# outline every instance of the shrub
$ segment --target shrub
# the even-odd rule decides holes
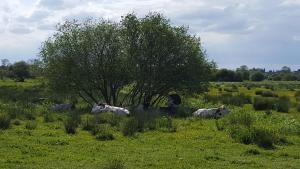
[[[133,117],[126,119],[123,123],[121,130],[124,136],[132,136],[137,132],[138,132],[139,129],[138,122],[136,119],[137,118],[131,118]]]
[[[254,140],[253,140],[255,144],[256,144],[261,147],[269,149],[274,147],[274,143],[276,142],[276,138],[274,134],[275,133],[273,133],[269,130],[262,128],[256,128],[254,131],[255,135]]]
[[[265,75],[261,72],[256,72],[252,74],[250,78],[252,82],[253,81],[263,81],[265,79]]]
[[[34,108],[30,107],[31,108],[27,108],[25,112],[24,117],[28,120],[35,120],[36,118],[36,117],[35,113]]]
[[[255,135],[252,129],[252,128],[247,127],[239,125],[234,126],[234,125],[229,129],[229,133],[232,138],[237,141],[242,143],[247,144],[253,143]]]
[[[125,167],[124,162],[123,162],[119,160],[115,159],[111,161],[107,164],[105,165],[103,169],[124,169]]]
[[[298,104],[296,108],[299,113],[300,111],[300,104]]]
[[[275,108],[276,100],[272,98],[271,98],[255,97],[253,100],[253,106],[255,110],[268,110],[273,109]]]
[[[64,122],[65,132],[69,134],[74,134],[76,133],[76,129],[78,126],[80,119],[79,121],[77,115],[72,115],[68,117],[67,118]]]
[[[245,104],[251,104],[252,102],[251,97],[244,94],[233,95],[229,93],[225,93],[219,96],[206,95],[204,96],[204,100],[207,102],[213,102],[211,103],[216,104],[220,102],[223,104],[229,105],[233,105],[242,107]]]
[[[238,92],[238,88],[224,88],[224,91],[227,92],[231,93],[234,92]]]
[[[11,119],[9,115],[5,113],[0,113],[0,129],[8,129],[10,127]]]
[[[262,90],[258,90],[254,92],[256,93],[254,94],[258,95],[262,95],[263,91]]]
[[[225,124],[224,120],[217,119],[215,122],[217,130],[222,131],[225,129]]]
[[[106,123],[111,125],[112,126],[118,126],[121,120],[121,117],[112,113],[108,112],[109,113],[102,113],[97,115],[96,118],[96,123],[100,124],[102,123]]]
[[[230,113],[228,116],[226,120],[228,121],[229,125],[235,126],[237,125],[241,125],[249,128],[250,127],[252,126],[255,120],[254,116],[249,113],[250,112],[238,111],[240,112]]]
[[[55,119],[52,113],[46,112],[48,113],[45,113],[43,117],[44,117],[44,122],[48,123],[49,122],[54,122],[55,120]]]
[[[184,118],[192,116],[193,109],[192,111],[192,109],[188,107],[180,106],[178,109],[177,115],[176,113],[175,116],[178,117]]]
[[[261,153],[256,149],[250,149],[246,151],[245,154],[248,155],[258,155]]]
[[[170,117],[163,117],[161,118],[160,118],[156,120],[157,122],[157,127],[163,129],[164,129],[170,132],[176,132],[177,128],[174,124],[172,118]]]
[[[21,125],[21,121],[17,119],[13,121],[13,124],[17,126]]]
[[[223,99],[222,103],[225,104],[238,106],[242,107],[245,104],[249,104],[253,101],[251,101],[251,97],[250,96],[246,96],[246,95],[242,93],[243,94],[234,95],[236,96],[227,97],[227,98],[223,96],[221,96]]]
[[[296,98],[300,98],[300,90],[299,90],[295,92],[295,96]]]
[[[95,130],[94,132],[96,136],[96,139],[103,141],[109,140],[113,140],[114,138],[114,137],[110,128],[110,125],[108,124],[102,124],[95,126]]]
[[[132,114],[135,119],[137,123],[137,125],[138,131],[142,132],[143,131],[146,129],[150,129],[152,130],[156,128],[156,119],[160,117],[160,112],[155,109],[150,109],[146,111],[137,112],[133,112],[133,114]]]
[[[83,130],[92,131],[95,129],[96,124],[96,120],[95,116],[91,115],[84,115],[83,117],[82,115],[81,121],[81,125]]]
[[[6,106],[6,112],[9,114],[10,118],[14,119],[18,117],[19,118],[26,113],[24,108],[19,105],[15,104],[11,105],[10,104],[7,108]]]
[[[288,113],[290,108],[290,101],[288,97],[280,97],[276,104],[276,110],[279,112],[283,112]]]
[[[37,122],[35,121],[29,121],[27,122],[26,123],[25,128],[29,130],[33,130],[36,129],[37,125]]]
[[[255,92],[256,95],[260,95],[264,97],[277,97],[279,96],[275,93],[271,91],[265,91],[259,90]]]

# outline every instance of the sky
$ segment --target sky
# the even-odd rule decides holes
[[[208,59],[216,62],[219,68],[226,68],[233,69],[243,65],[248,65],[248,67],[258,67],[273,70],[279,69],[284,66],[288,66],[295,70],[300,68],[300,0],[0,0],[0,59],[8,59],[12,62],[37,58],[41,44],[44,41],[55,32],[57,24],[66,20],[79,19],[83,19],[88,17],[109,19],[115,21],[119,21],[121,17],[129,13],[134,12],[141,17],[150,12],[158,12],[162,13],[171,20],[172,25],[176,26],[183,25],[188,26],[190,30],[189,33],[194,34],[201,38],[202,44],[208,55]]]

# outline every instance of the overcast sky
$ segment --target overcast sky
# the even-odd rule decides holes
[[[279,69],[284,65],[289,66],[294,69],[300,69],[300,0],[0,0],[0,59],[7,58],[12,62],[20,60],[26,60],[36,58],[42,42],[55,32],[55,26],[57,23],[67,19],[74,19],[90,17],[99,17],[119,21],[121,16],[133,11],[140,16],[142,16],[151,11],[160,12],[170,19],[173,25],[184,25],[189,26],[191,33],[201,37],[204,48],[206,49],[210,60],[214,60],[220,67],[231,68],[235,68],[245,64],[251,67],[264,67],[268,69]]]

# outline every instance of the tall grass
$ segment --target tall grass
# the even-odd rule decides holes
[[[255,112],[248,112],[236,109],[229,114],[229,115],[222,119],[216,121],[216,125],[217,129],[227,131],[232,138],[238,142],[246,144],[255,144],[263,148],[269,149],[274,148],[276,144],[279,144],[286,141],[286,135],[293,134],[300,134],[300,123],[292,119],[282,118],[282,116],[278,117],[272,115],[266,116],[263,114]]]

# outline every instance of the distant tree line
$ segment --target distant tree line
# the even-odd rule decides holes
[[[266,71],[265,69],[259,68],[254,68],[250,69],[245,65],[243,65],[235,70],[225,69],[216,69],[212,77],[212,81],[228,82],[232,82],[253,81],[261,81],[265,80],[280,81],[300,81],[300,69],[296,71],[291,71],[290,67],[284,66],[281,70],[273,71]]]
[[[37,60],[31,60],[27,62],[23,61],[19,61],[12,64],[10,62],[8,59],[1,59],[0,72],[0,79],[3,80],[8,78],[13,79],[18,82],[24,82],[25,79],[30,78],[35,78],[41,76],[43,71],[41,64],[41,61]]]

